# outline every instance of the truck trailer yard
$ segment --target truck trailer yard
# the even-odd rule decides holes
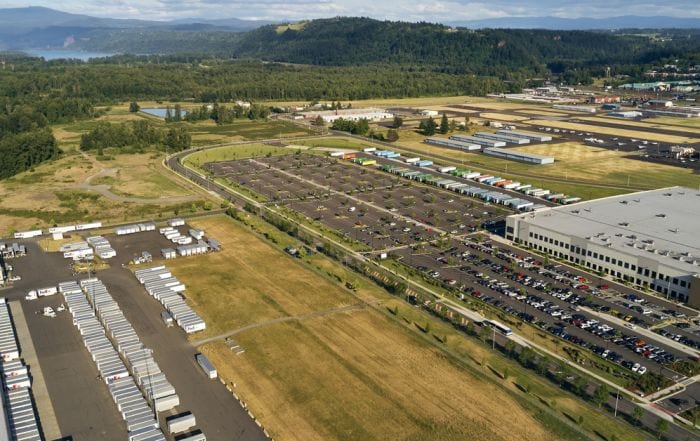
[[[75,439],[127,440],[127,427],[105,381],[111,381],[102,377],[68,311],[61,308],[67,305],[61,293],[25,301],[26,292],[87,278],[88,274],[75,274],[61,253],[44,253],[34,239],[24,239],[23,243],[28,251],[26,256],[13,260],[15,273],[23,277],[1,293],[14,307],[15,314],[22,314],[21,322],[26,322],[27,340],[18,340],[22,348],[33,347],[38,361],[30,366],[36,383],[39,377],[47,393],[37,405],[39,419],[43,424],[45,439],[57,439],[70,436]],[[126,236],[105,235],[117,251],[117,256],[110,260],[111,267],[92,274],[99,277],[145,346],[153,350],[154,364],[175,390],[179,399],[164,407],[175,406],[170,410],[160,412],[161,429],[167,432],[166,417],[188,410],[197,416],[197,429],[209,440],[229,440],[232,433],[239,439],[261,440],[268,439],[234,397],[221,383],[205,377],[195,359],[196,349],[190,345],[184,332],[176,327],[166,328],[160,317],[162,306],[145,292],[126,265],[136,252],[150,250],[157,252],[169,242],[155,230]],[[47,306],[58,312],[53,319],[41,313]],[[123,411],[135,409],[131,399]],[[163,409],[166,401],[164,397],[157,408]],[[180,230],[188,232],[186,225]]]

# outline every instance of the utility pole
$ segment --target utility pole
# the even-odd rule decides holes
[[[617,416],[618,406],[618,402],[620,397],[620,393],[618,388],[617,392],[615,404],[614,414],[615,418]]]

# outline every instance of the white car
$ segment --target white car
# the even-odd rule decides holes
[[[641,367],[642,367],[639,363],[635,363],[632,368],[631,367],[632,372],[638,372],[640,368]]]
[[[648,369],[644,366],[640,366],[638,370],[637,371],[638,374],[643,375],[647,370]]]

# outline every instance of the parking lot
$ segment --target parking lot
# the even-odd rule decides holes
[[[86,278],[87,274],[74,274],[69,262],[59,253],[44,253],[35,241],[22,241],[28,248],[27,256],[10,260],[21,280],[0,293],[9,300],[21,302],[23,313],[40,366],[29,366],[35,372],[41,372],[47,389],[61,436],[76,439],[124,440],[126,435],[126,427],[103,381],[68,313],[59,311],[54,319],[41,314],[44,306],[52,306],[55,311],[64,300],[60,294],[27,301],[23,298],[29,290],[56,285],[61,282]],[[180,397],[180,406],[160,415],[162,425],[168,416],[177,412],[190,411],[196,416],[198,428],[204,432],[208,439],[226,441],[231,439],[262,440],[268,439],[247,413],[219,381],[207,379],[193,358],[197,351],[189,343],[185,334],[177,327],[166,328],[160,317],[162,305],[146,293],[128,268],[121,267],[135,256],[147,251],[159,259],[161,249],[175,246],[156,231],[122,236],[103,234],[117,252],[117,256],[109,261],[110,267],[93,274],[103,282],[145,345],[153,351],[153,356]],[[189,227],[185,226],[179,229],[186,232]]]
[[[244,160],[204,164],[206,168],[267,197],[277,205],[284,204],[296,211],[376,250],[405,246],[419,242],[432,241],[444,234],[463,235],[475,231],[482,223],[499,219],[511,212],[504,207],[491,205],[451,192],[434,187],[404,180],[394,175],[316,155],[299,154],[261,158],[254,161]],[[247,164],[254,164],[247,174]],[[262,162],[269,167],[260,166]]]
[[[607,317],[607,313],[595,315],[587,311],[610,311],[609,297],[605,294],[609,289],[602,290],[591,286],[592,282],[559,266],[545,265],[535,257],[505,249],[501,244],[495,245],[488,243],[480,243],[456,241],[441,247],[430,245],[419,251],[410,248],[393,251],[403,262],[432,278],[439,280],[446,287],[451,287],[480,300],[579,346],[587,348],[597,355],[634,372],[644,373],[651,370],[675,381],[683,377],[668,367],[677,359],[687,359],[688,353],[668,344],[662,339],[651,339],[640,335],[636,332],[637,326],[623,320],[623,326]]]

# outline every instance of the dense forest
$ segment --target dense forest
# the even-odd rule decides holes
[[[144,147],[158,147],[162,146],[171,151],[179,151],[191,147],[191,136],[184,127],[172,127],[163,130],[154,126],[148,121],[141,120],[131,122],[119,123],[99,122],[97,126],[81,136],[80,150],[97,150],[99,155],[105,148]]]
[[[60,152],[48,124],[63,122],[94,116],[94,109],[89,100],[55,96],[41,96],[29,93],[29,95],[17,94],[10,96],[6,95],[0,98],[0,179],[31,169],[35,165],[49,159],[56,158]],[[7,91],[0,86],[0,90]]]
[[[89,63],[69,62],[45,62],[35,59],[16,60],[10,69],[0,70],[0,89],[11,99],[24,100],[30,97],[47,94],[68,99],[88,100],[93,103],[109,103],[134,100],[191,100],[203,102],[225,102],[237,99],[250,100],[354,100],[378,97],[406,97],[461,94],[476,95],[503,91],[506,86],[497,78],[472,75],[458,75],[436,72],[426,67],[379,65],[340,67],[293,66],[253,61],[223,61],[215,59],[193,59],[187,62],[160,57],[117,57]]]
[[[505,80],[521,76],[542,77],[551,72],[569,76],[571,80],[589,79],[591,75],[600,75],[606,66],[612,67],[614,73],[637,75],[639,67],[665,59],[698,61],[700,32],[689,30],[664,31],[663,36],[656,32],[629,32],[563,31],[515,29],[488,29],[474,30],[434,24],[381,21],[365,18],[340,17],[315,20],[291,26],[267,25],[245,33],[196,30],[191,31],[154,29],[135,32],[128,30],[107,30],[97,32],[93,37],[79,42],[85,49],[129,53],[158,53],[162,54],[207,53],[223,58],[252,59],[323,66],[355,66],[385,64],[426,67],[438,72],[492,76]]]

